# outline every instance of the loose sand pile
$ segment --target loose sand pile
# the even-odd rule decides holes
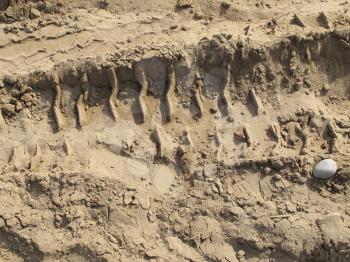
[[[0,0],[0,209],[0,261],[259,261],[350,261],[350,18],[349,1],[287,0],[176,0],[26,1]],[[337,173],[329,180],[313,178],[313,168],[321,159],[334,159],[338,167]]]

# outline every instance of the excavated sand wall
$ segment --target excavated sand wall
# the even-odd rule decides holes
[[[350,60],[349,3],[342,1],[281,1],[161,0],[132,1],[126,0],[76,1],[0,1],[0,113],[0,261],[7,261],[287,261],[350,261],[350,255],[350,84]],[[335,175],[326,181],[314,177],[314,166],[322,160],[331,158],[338,165]]]

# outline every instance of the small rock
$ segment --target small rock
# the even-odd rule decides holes
[[[46,7],[46,6],[45,2],[41,1],[40,1],[35,5],[37,10],[42,11],[44,11]]]
[[[307,178],[305,177],[299,177],[297,181],[299,184],[305,184],[307,182]]]
[[[271,168],[267,167],[265,167],[263,171],[264,174],[267,175],[271,172]]]
[[[326,93],[327,92],[329,92],[330,88],[331,87],[327,84],[323,84],[322,89],[322,91]]]
[[[128,191],[124,193],[123,196],[123,201],[124,205],[128,205],[132,203],[134,199],[134,194],[136,193]]]
[[[291,213],[295,213],[297,210],[296,205],[293,203],[289,201],[288,200],[285,204],[286,206],[286,210]]]
[[[218,112],[217,108],[210,108],[209,111],[211,114],[214,114]]]
[[[313,174],[316,178],[323,179],[328,179],[332,177],[336,173],[337,169],[337,164],[334,160],[330,159],[324,159],[315,165],[313,172]]]
[[[194,17],[193,15],[194,19],[199,20],[204,18],[204,14],[200,12],[195,12]]]
[[[11,89],[10,91],[10,95],[15,98],[19,96],[20,95],[20,91],[19,91],[16,89]]]
[[[40,17],[41,15],[40,11],[35,8],[32,7],[30,11],[30,18],[33,19]]]
[[[217,172],[217,165],[213,164],[208,164],[203,167],[203,175],[206,177],[210,177],[215,176],[215,175]]]
[[[301,89],[303,86],[303,82],[299,81],[295,83],[294,86],[294,90],[297,91],[301,90]]]
[[[229,123],[233,123],[234,121],[234,119],[230,114],[227,118],[227,122]]]
[[[220,40],[218,38],[214,38],[210,40],[210,44],[212,48],[219,47],[220,45]]]
[[[187,27],[183,25],[181,27],[182,32],[183,31],[188,31],[188,27]]]
[[[236,206],[238,207],[233,207],[229,209],[230,213],[234,216],[237,217],[241,217],[245,214],[244,209],[241,209],[243,208]]]
[[[10,101],[9,103],[15,105],[17,103],[17,99],[12,97],[11,96]]]
[[[304,79],[304,83],[306,87],[310,88],[312,85],[310,80],[308,79]]]
[[[34,90],[30,87],[25,85],[23,85],[20,89],[21,94],[30,93]]]
[[[229,2],[225,1],[224,0],[221,4],[222,8],[225,9],[229,9],[231,5]]]
[[[305,27],[306,26],[305,24],[298,15],[294,14],[294,16],[292,20],[292,23],[297,25],[301,27]]]
[[[282,170],[284,167],[284,163],[280,160],[273,160],[271,161],[272,167],[276,170]]]
[[[3,104],[2,110],[5,115],[10,116],[14,116],[15,114],[15,105],[11,104],[5,104],[4,106]]]
[[[6,219],[6,223],[7,227],[12,228],[19,228],[20,226],[18,219],[16,217],[12,217],[14,218],[11,218],[7,220]]]
[[[283,177],[279,174],[275,174],[273,178],[274,178],[275,181],[280,181]]]
[[[18,81],[17,77],[16,77],[12,75],[5,75],[3,81],[5,83],[11,86],[14,86],[17,82]]]
[[[245,254],[246,254],[244,250],[240,250],[238,251],[236,256],[238,257],[236,258],[244,258]]]
[[[350,180],[350,168],[348,167],[349,168],[345,168],[339,171],[338,174],[339,177],[344,180]]]
[[[176,6],[179,8],[189,8],[193,6],[193,0],[178,0]]]
[[[327,15],[323,12],[321,12],[318,17],[317,19],[320,25],[325,28],[327,29],[331,29],[331,23]]]
[[[15,105],[15,108],[17,112],[21,111],[23,108],[23,106],[21,102],[17,101]]]
[[[9,104],[11,100],[11,98],[7,96],[3,95],[0,95],[0,104]]]
[[[269,81],[273,81],[276,77],[273,71],[269,70],[266,75],[266,76]]]
[[[24,94],[21,98],[21,100],[25,102],[26,103],[30,102],[34,99],[33,98],[29,93]]]

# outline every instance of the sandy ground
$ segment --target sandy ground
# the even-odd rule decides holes
[[[350,5],[348,1],[288,0],[183,0],[25,1],[0,1],[0,210],[0,261],[7,261],[328,261],[350,261]],[[338,171],[330,180],[320,180],[313,177],[314,164],[327,157],[337,161]]]

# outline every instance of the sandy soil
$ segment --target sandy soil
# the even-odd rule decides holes
[[[289,0],[100,0],[51,0],[42,1],[0,0],[0,172],[0,261],[287,261],[350,261],[350,1]],[[336,175],[327,181],[313,178],[313,165],[325,158],[333,158],[339,167]]]

